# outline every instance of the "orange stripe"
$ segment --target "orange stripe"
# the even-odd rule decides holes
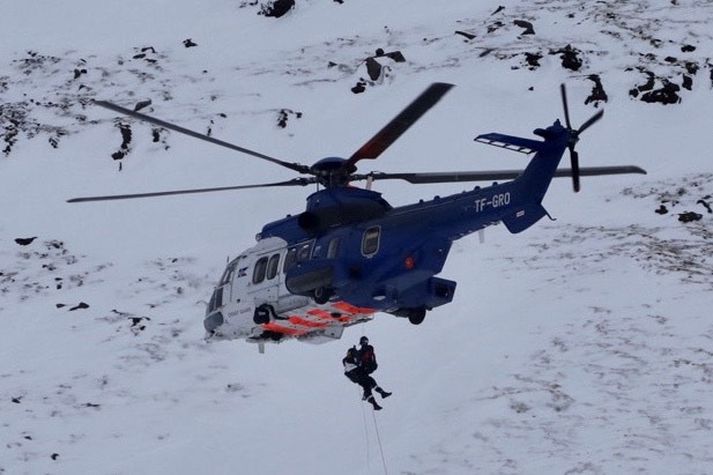
[[[306,331],[284,326],[272,322],[261,325],[266,330],[276,332],[294,336],[298,335],[302,335],[308,332]]]
[[[313,316],[323,319],[333,320],[331,313],[322,309],[312,309],[306,312],[306,313]]]
[[[355,314],[373,314],[374,310],[370,308],[358,307],[352,305],[346,302],[341,301],[333,304],[332,306],[346,313]]]
[[[303,326],[311,328],[320,328],[327,327],[328,323],[310,321],[298,316],[290,316],[288,320],[291,323],[296,325]]]

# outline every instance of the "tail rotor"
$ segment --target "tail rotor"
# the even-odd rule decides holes
[[[573,129],[571,123],[569,114],[567,98],[565,85],[562,83],[560,88],[564,112],[566,127],[570,134],[568,148],[570,153],[573,187],[574,192],[580,192],[580,174],[578,153],[576,152],[575,147],[579,139],[580,134],[602,118],[604,111],[600,110],[592,116],[577,129]]]

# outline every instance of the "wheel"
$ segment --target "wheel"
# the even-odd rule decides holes
[[[269,323],[271,314],[269,306],[264,304],[259,306],[255,309],[253,320],[257,324],[264,324]]]
[[[408,317],[409,322],[414,325],[418,325],[422,323],[425,319],[426,311],[424,307],[419,309],[412,309]]]
[[[326,304],[332,296],[334,292],[330,289],[323,287],[319,287],[313,291],[313,297],[314,301],[318,304]]]

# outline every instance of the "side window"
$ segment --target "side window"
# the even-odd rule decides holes
[[[283,273],[287,273],[289,269],[299,262],[303,262],[309,260],[311,257],[314,240],[308,242],[302,243],[289,248],[285,260],[283,267]]]
[[[298,262],[302,262],[310,259],[311,255],[312,247],[313,242],[310,242],[299,245],[297,251],[297,258]]]
[[[287,272],[297,261],[297,248],[293,247],[288,250],[285,258],[283,266],[283,273],[287,274]]]
[[[327,257],[327,259],[332,259],[336,257],[338,252],[340,241],[340,237],[339,239],[338,237],[331,240],[328,246]]]
[[[265,279],[267,265],[268,261],[268,257],[262,257],[256,262],[253,275],[253,284],[257,284],[261,282]]]
[[[380,234],[380,226],[375,226],[370,228],[369,228],[364,232],[362,242],[362,254],[368,257],[370,257],[377,253],[379,248]]]
[[[280,255],[279,253],[271,256],[268,262],[267,267],[267,273],[266,278],[269,280],[273,279],[277,275],[279,266]]]

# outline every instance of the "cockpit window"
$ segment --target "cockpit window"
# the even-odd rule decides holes
[[[289,249],[286,255],[283,266],[283,273],[285,273],[296,263],[297,259],[297,249],[294,247]]]
[[[253,284],[257,284],[261,282],[265,279],[268,260],[268,257],[262,257],[256,262],[253,275]]]
[[[268,262],[267,269],[266,278],[269,280],[274,279],[277,274],[279,265],[280,255],[279,253],[271,256]]]
[[[302,262],[310,259],[311,255],[313,241],[309,241],[311,242],[300,244],[297,249],[297,258],[298,262]]]
[[[222,276],[220,281],[220,285],[226,284],[232,280],[232,276],[235,270],[237,264],[237,260],[234,260],[227,266]]]
[[[287,273],[289,269],[299,262],[308,261],[311,257],[314,240],[302,243],[289,248],[283,266],[283,273]]]
[[[380,226],[375,226],[370,228],[369,228],[364,232],[362,242],[362,254],[368,257],[370,257],[377,253],[379,248],[380,236]]]
[[[340,239],[338,236],[337,238],[333,238],[329,243],[327,253],[327,259],[332,259],[336,257],[339,249]]]

